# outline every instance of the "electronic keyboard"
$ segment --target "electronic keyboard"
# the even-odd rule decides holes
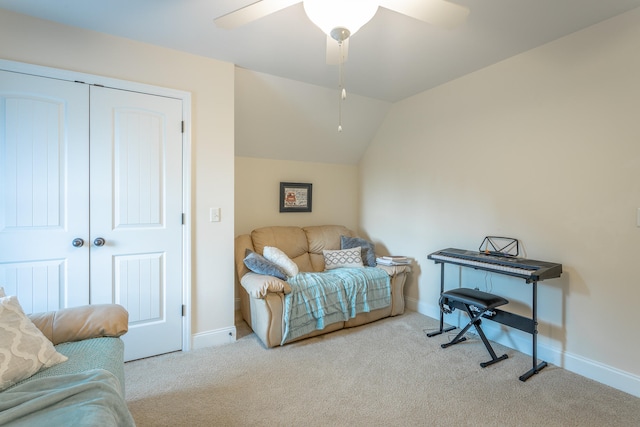
[[[517,257],[493,255],[481,252],[449,248],[429,254],[427,258],[438,263],[448,263],[522,278],[530,282],[536,282],[559,277],[562,272],[562,264],[544,261],[540,261]]]

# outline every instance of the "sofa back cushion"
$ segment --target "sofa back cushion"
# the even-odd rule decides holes
[[[265,246],[269,246],[277,248],[282,251],[298,265],[300,271],[313,271],[309,256],[308,249],[307,238],[305,233],[302,228],[293,226],[274,226],[270,227],[265,227],[256,229],[251,232],[251,238],[253,243],[254,249],[257,253],[262,254]]]
[[[341,235],[352,237],[355,236],[354,232],[343,226],[339,225],[323,225],[321,226],[309,226],[303,228],[307,241],[310,261],[312,270],[304,270],[307,271],[314,271],[319,272],[325,269],[323,250],[336,250],[341,249]]]
[[[276,226],[257,228],[250,233],[250,241],[243,236],[236,237],[236,261],[239,279],[249,271],[242,261],[246,247],[262,255],[265,246],[271,246],[279,249],[295,262],[301,272],[322,272],[325,268],[323,250],[334,250],[341,249],[341,236],[356,237],[355,233],[346,227],[339,225],[322,225],[318,226],[309,226],[302,228],[294,226]]]

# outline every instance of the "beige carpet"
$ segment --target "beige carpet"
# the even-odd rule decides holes
[[[531,367],[531,357],[499,345],[493,345],[499,355],[507,352],[509,359],[483,369],[478,364],[490,358],[478,337],[446,349],[439,346],[451,338],[451,334],[426,339],[425,330],[435,330],[438,322],[414,312],[408,312],[403,315],[355,328],[340,331],[273,349],[265,349],[253,333],[248,333],[233,344],[183,353],[175,353],[127,363],[125,367],[128,405],[138,426],[479,426],[640,426],[640,399],[551,365],[524,383],[517,378]]]

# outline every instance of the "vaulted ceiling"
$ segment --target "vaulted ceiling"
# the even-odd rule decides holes
[[[640,6],[640,0],[453,0],[471,10],[466,23],[453,29],[440,28],[385,9],[380,8],[374,18],[350,39],[348,60],[345,66],[346,86],[349,92],[358,96],[361,102],[371,99],[366,114],[382,115],[391,104],[502,60]],[[0,8],[69,25],[119,36],[234,63],[241,68],[262,76],[288,79],[338,91],[338,69],[336,65],[327,65],[325,59],[326,36],[309,21],[299,3],[235,29],[227,30],[216,27],[213,19],[256,1],[254,0],[0,0]],[[364,131],[354,136],[359,152],[374,132],[377,123],[367,125],[366,116],[353,119]],[[336,128],[333,123],[322,138],[335,134]],[[325,115],[335,118],[334,104]],[[359,155],[356,151],[348,162],[356,161]],[[239,138],[236,144],[249,144]],[[251,79],[250,75],[244,75],[243,80]],[[282,128],[275,122],[273,129]],[[245,146],[247,152],[251,153],[251,147]]]
[[[439,28],[382,8],[351,40],[346,70],[347,84],[350,92],[372,98],[394,102],[614,16],[640,6],[640,0],[453,0],[471,11],[466,23],[455,29]],[[218,28],[212,19],[251,3],[256,0],[92,0],[0,0],[0,8],[97,31],[125,37],[234,63],[243,68],[295,80],[333,88],[337,86],[337,66],[325,64],[326,36],[308,20],[300,3],[235,29],[229,30]]]

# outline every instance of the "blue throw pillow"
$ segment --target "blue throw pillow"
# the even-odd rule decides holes
[[[363,264],[366,266],[374,267],[377,265],[374,244],[364,239],[357,237],[349,237],[342,235],[341,238],[341,249],[349,249],[357,247],[361,247],[361,253]]]
[[[247,249],[246,251],[246,255],[243,261],[247,268],[253,272],[260,274],[268,275],[276,277],[282,280],[287,280],[287,275],[279,266],[263,257],[262,255]]]

